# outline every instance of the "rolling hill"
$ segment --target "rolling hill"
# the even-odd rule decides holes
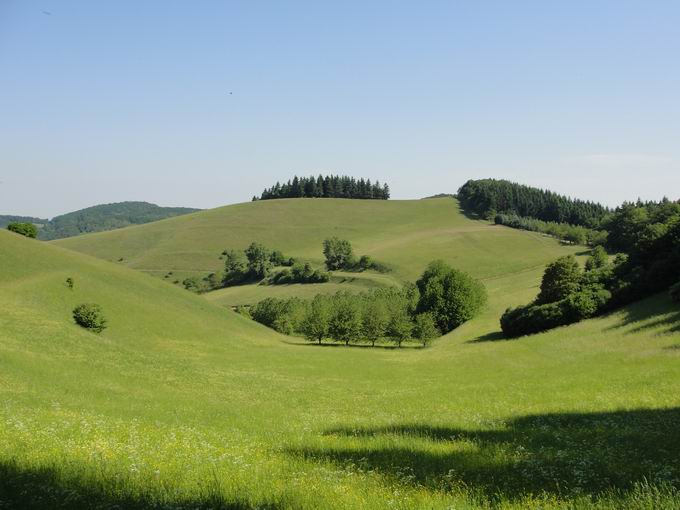
[[[361,288],[372,285],[388,285],[416,279],[430,260],[441,259],[479,278],[491,278],[539,267],[561,254],[576,252],[578,248],[562,246],[553,239],[537,234],[498,227],[464,217],[455,199],[439,198],[426,200],[390,201],[286,199],[238,204],[125,229],[57,241],[58,245],[111,261],[117,261],[129,267],[162,277],[171,272],[170,281],[181,280],[188,275],[205,274],[221,269],[223,262],[218,258],[223,249],[242,249],[255,240],[272,249],[282,250],[284,254],[323,265],[322,240],[333,235],[350,240],[357,254],[366,254],[391,266],[392,272],[383,275],[371,272],[337,277],[329,284],[318,285],[318,289]],[[210,297],[226,304],[248,303],[270,292],[281,294],[309,294],[310,286],[289,286],[285,289],[243,287],[222,290]]]
[[[0,231],[0,501],[2,508],[384,508],[387,501],[392,508],[677,508],[680,473],[680,313],[666,296],[657,296],[611,315],[516,341],[498,341],[498,317],[505,307],[525,302],[535,295],[544,262],[557,255],[574,251],[548,238],[467,220],[450,199],[392,203],[387,210],[358,210],[349,201],[332,207],[308,201],[310,212],[293,200],[228,207],[137,227],[47,244]],[[202,263],[220,264],[215,255],[230,244],[240,248],[254,237],[295,256],[317,257],[318,244],[326,228],[351,239],[359,250],[394,265],[393,279],[413,278],[436,253],[484,279],[491,301],[483,314],[435,343],[431,349],[405,350],[320,347],[298,344],[205,299],[124,266],[65,249],[65,245],[149,271],[154,266],[199,270]],[[109,319],[109,328],[98,336],[73,325],[70,310],[80,302],[99,302]],[[76,280],[73,292],[64,283],[68,276]],[[192,254],[206,256],[195,263]]]

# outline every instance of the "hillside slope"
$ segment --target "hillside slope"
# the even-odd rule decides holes
[[[606,317],[517,341],[495,341],[499,308],[531,299],[540,276],[540,267],[485,279],[491,295],[489,309],[427,350],[378,350],[290,345],[281,337],[201,298],[129,269],[0,231],[0,444],[0,507],[45,508],[384,508],[386,500],[395,508],[525,508],[608,507],[671,508],[677,503],[680,474],[680,312],[662,295]],[[70,310],[83,300],[101,303],[111,322],[102,336],[86,332],[71,323]],[[76,280],[73,292],[63,284],[68,275]]]
[[[560,245],[556,240],[537,234],[490,225],[486,222],[469,219],[462,214],[454,198],[441,198],[429,200],[383,201],[328,199],[285,199],[233,205],[140,226],[56,241],[61,246],[112,261],[161,277],[172,271],[171,279],[180,281],[188,275],[205,274],[221,269],[222,265],[219,255],[224,249],[243,249],[253,241],[264,243],[268,248],[282,250],[286,256],[294,256],[322,266],[322,240],[333,235],[350,240],[357,255],[367,254],[390,266],[394,270],[386,275],[366,273],[361,281],[346,280],[351,285],[382,285],[416,279],[430,260],[441,259],[479,278],[493,278],[542,266],[552,259],[579,249]],[[220,291],[224,305],[248,302],[272,290],[246,287]],[[309,289],[272,289],[276,293],[307,293]],[[334,287],[326,284],[326,291]]]
[[[198,211],[198,209],[179,207],[163,207],[147,202],[117,202],[119,203],[103,204],[94,206],[57,216],[46,222],[39,232],[39,240],[50,240],[70,237],[93,232],[107,231],[121,228],[131,225],[143,224],[163,219],[187,214]]]

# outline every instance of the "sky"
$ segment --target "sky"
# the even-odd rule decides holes
[[[415,199],[438,193],[453,193],[468,179],[492,177],[507,179],[614,206],[626,200],[680,197],[680,1],[409,1],[138,1],[0,0],[0,213],[48,217],[100,203],[139,199],[169,206],[211,207],[246,201],[266,187],[297,175],[336,173],[388,181],[395,199]]]

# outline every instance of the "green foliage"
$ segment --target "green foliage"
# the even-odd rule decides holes
[[[339,198],[362,199],[389,199],[390,195],[389,187],[386,183],[381,186],[379,182],[371,183],[370,179],[366,180],[362,178],[358,180],[348,176],[322,176],[315,177],[311,176],[298,178],[297,176],[283,184],[277,183],[271,188],[265,189],[259,199],[264,200],[284,198]],[[257,201],[257,197],[253,197],[253,201]]]
[[[481,180],[469,180],[458,191],[458,198],[464,208],[484,218],[491,213],[512,214],[519,216],[533,218],[547,222],[564,223],[591,228],[597,228],[605,219],[609,213],[608,209],[600,204],[579,200],[572,199],[552,192],[515,183],[504,180],[483,179]],[[582,244],[581,237],[572,241]]]
[[[581,279],[581,270],[574,256],[566,256],[558,259],[547,266],[544,273],[539,294],[536,300],[536,304],[545,304],[559,301],[567,297],[568,295],[577,291],[579,287]]]
[[[417,309],[421,313],[427,312],[431,313],[439,329],[444,333],[451,331],[476,315],[486,303],[487,297],[484,286],[467,274],[452,268],[441,261],[434,261],[429,264],[420,279],[416,282],[420,296]]]
[[[597,246],[592,252],[591,255],[586,262],[585,267],[586,271],[591,271],[605,268],[609,263],[609,258],[605,249],[601,246]]]
[[[7,225],[7,230],[11,231],[18,234],[31,238],[36,238],[38,233],[38,229],[34,224],[30,223],[20,223],[14,222]]]
[[[286,268],[276,273],[269,281],[273,284],[289,284],[298,283],[302,284],[315,283],[324,283],[329,281],[330,277],[328,273],[321,271],[312,268],[311,264],[307,263],[295,263],[290,269]]]
[[[580,226],[566,223],[548,222],[528,217],[521,217],[514,214],[494,214],[493,219],[495,224],[507,226],[511,228],[543,233],[572,244],[587,244],[591,246],[596,246],[603,245],[606,241],[608,234],[604,231],[595,230]]]
[[[363,338],[375,346],[376,341],[382,338],[386,335],[388,325],[390,321],[390,316],[387,304],[381,299],[373,299],[367,298],[363,307],[362,320],[362,334]]]
[[[362,332],[361,311],[360,305],[358,300],[355,296],[345,293],[338,293],[333,301],[333,307],[329,325],[329,334],[335,340],[343,342],[347,345],[351,342],[359,340]]]
[[[244,252],[247,259],[247,268],[250,275],[256,278],[265,278],[268,274],[272,267],[272,264],[269,251],[261,243],[253,242]]]
[[[394,307],[390,310],[389,319],[386,332],[387,336],[401,348],[403,342],[411,338],[413,328],[413,324],[409,315],[404,307],[398,306],[400,307]]]
[[[349,241],[340,239],[336,237],[332,237],[323,241],[323,255],[324,253],[326,267],[330,270],[339,270],[353,264],[353,252],[352,247]]]
[[[66,282],[67,287],[72,290],[74,289],[74,279],[71,277],[67,277]]]
[[[434,338],[440,336],[440,333],[436,325],[433,317],[431,313],[421,313],[415,316],[413,333],[414,337],[420,340],[425,347],[430,344]]]
[[[611,297],[609,290],[589,288],[571,293],[560,301],[541,304],[537,302],[521,307],[506,310],[501,319],[501,329],[506,337],[511,338],[537,333],[557,327],[574,323],[592,317],[602,310]]]
[[[107,321],[103,314],[101,307],[97,304],[86,303],[79,305],[72,310],[73,318],[76,323],[81,326],[96,333],[101,333],[107,326]]]
[[[321,344],[322,340],[328,336],[332,314],[332,308],[330,300],[327,296],[317,295],[311,302],[308,311],[301,324],[301,333],[310,341],[315,341]]]
[[[5,215],[0,215],[0,228],[5,228],[11,223],[31,223],[35,225],[40,227],[47,223],[50,220],[40,218],[27,216]]]
[[[198,211],[198,209],[175,207],[162,207],[146,202],[122,202],[116,203],[99,205],[58,216],[47,222],[40,231],[39,238],[45,240],[50,240],[76,236],[81,234],[111,230],[133,225],[148,223],[171,217],[187,214]]]

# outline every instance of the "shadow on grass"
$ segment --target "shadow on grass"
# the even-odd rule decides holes
[[[332,445],[326,448],[305,448],[289,451],[291,455],[376,472],[401,481],[432,489],[445,489],[460,485],[478,490],[492,501],[516,500],[531,494],[546,493],[564,497],[578,494],[596,497],[615,490],[628,491],[640,483],[660,484],[677,491],[680,486],[680,408],[669,408],[611,412],[530,415],[511,420],[503,428],[472,430],[416,424],[407,424],[373,428],[339,428],[327,430],[323,435],[336,437]]]
[[[610,330],[617,330],[631,327],[625,332],[628,334],[633,334],[656,329],[660,333],[664,334],[680,332],[680,311],[677,306],[672,303],[669,298],[662,294],[633,304],[621,310],[623,314],[623,318],[619,323],[608,328]]]
[[[503,341],[516,340],[514,339],[506,338],[501,331],[496,331],[482,335],[470,340],[469,340],[464,343],[479,343],[486,342]]]
[[[275,510],[285,507],[281,503],[261,503],[257,505],[242,501],[226,499],[216,491],[212,492],[208,489],[206,494],[197,497],[185,496],[172,497],[166,494],[154,497],[126,487],[120,478],[106,480],[98,479],[96,481],[76,476],[66,477],[50,467],[34,468],[23,468],[12,462],[0,462],[0,508],[5,509],[94,509],[122,509],[139,510],[143,509],[242,510],[252,509]]]

